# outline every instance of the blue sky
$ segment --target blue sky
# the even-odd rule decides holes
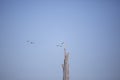
[[[0,80],[62,80],[62,69],[61,65],[64,57],[63,48],[57,47],[56,46],[60,41],[64,41],[66,45],[67,50],[70,54],[70,80],[120,80],[120,41],[120,1],[116,0],[77,0],[20,0],[0,0]],[[36,44],[30,44],[26,42],[28,40],[32,41]]]

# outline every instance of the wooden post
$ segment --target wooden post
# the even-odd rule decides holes
[[[63,72],[63,80],[69,80],[69,53],[67,53],[65,47],[64,50],[64,64],[62,64]]]

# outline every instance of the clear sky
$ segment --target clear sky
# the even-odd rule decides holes
[[[70,80],[120,80],[120,1],[118,0],[60,0],[0,0],[0,80],[62,80],[62,69],[61,65],[64,57],[63,48],[55,46],[61,41],[65,41],[67,50],[70,54]],[[34,44],[30,44],[27,40],[34,42]]]

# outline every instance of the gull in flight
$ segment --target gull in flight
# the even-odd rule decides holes
[[[62,42],[56,45],[58,47],[63,47],[64,43],[65,42]]]
[[[34,42],[28,40],[25,42],[32,44],[36,44]]]

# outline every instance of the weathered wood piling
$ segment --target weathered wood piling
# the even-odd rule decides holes
[[[63,72],[63,80],[69,80],[69,53],[67,53],[65,47],[64,50],[64,64],[62,64]]]

